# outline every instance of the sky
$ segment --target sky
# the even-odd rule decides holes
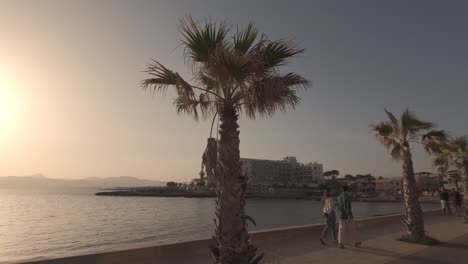
[[[356,0],[296,1],[262,0],[217,1],[213,0],[136,1],[46,0],[40,1],[0,0],[0,176],[42,174],[55,178],[105,177],[127,175],[148,179],[186,181],[197,177],[203,152],[210,129],[210,120],[195,122],[191,117],[178,115],[173,105],[174,93],[169,92],[164,96],[143,91],[138,83],[145,78],[145,65],[153,58],[190,80],[190,72],[185,65],[177,27],[180,19],[189,14],[200,21],[209,16],[215,20],[227,19],[232,25],[244,25],[251,22],[270,39],[291,38],[307,51],[285,69],[299,73],[312,81],[312,88],[299,93],[303,101],[296,109],[267,118],[248,119],[243,115],[240,120],[241,157],[281,160],[284,156],[296,156],[300,162],[323,162],[325,170],[336,169],[343,174],[370,173],[389,177],[401,175],[401,164],[391,160],[387,151],[374,139],[368,124],[385,119],[384,107],[398,114],[408,107],[423,119],[434,122],[454,136],[468,134],[468,47],[468,1],[399,0],[389,1]],[[414,161],[415,171],[433,171],[429,157],[415,146]]]

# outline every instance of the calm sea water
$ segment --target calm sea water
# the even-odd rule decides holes
[[[146,246],[153,244],[178,242],[210,237],[213,230],[214,198],[170,198],[148,197],[97,197],[89,190],[52,191],[0,190],[0,262],[28,259],[54,258],[106,250],[114,250],[131,247]],[[319,202],[304,200],[268,199],[248,199],[247,211],[256,221],[258,226],[250,229],[255,230],[316,223],[322,222]],[[357,203],[353,204],[356,218],[402,211],[402,205],[398,203]],[[434,208],[438,205],[424,205],[425,210]]]

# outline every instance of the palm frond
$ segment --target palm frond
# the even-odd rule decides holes
[[[447,142],[448,138],[448,135],[445,130],[432,130],[422,136],[422,140],[425,141],[432,141],[443,142]]]
[[[233,38],[234,49],[244,54],[246,54],[250,49],[257,38],[259,32],[258,31],[251,22],[246,27],[242,29],[237,31],[237,33]]]
[[[216,89],[217,85],[217,82],[215,77],[214,77],[206,71],[201,71],[198,75],[197,77],[199,82],[204,86],[206,90],[210,91]]]
[[[432,141],[431,141],[424,144],[424,149],[430,154],[438,154],[442,152],[442,150],[441,145],[436,142]]]
[[[451,145],[455,148],[460,152],[468,154],[468,137],[466,136],[459,136],[461,137],[457,137],[451,141]]]
[[[169,85],[176,85],[180,76],[176,73],[168,69],[160,63],[158,61],[152,60],[152,62],[146,65],[148,70],[144,71],[153,77],[146,79],[141,82],[141,86],[145,89],[149,89],[154,92],[159,91],[165,92]]]
[[[209,93],[202,93],[198,95],[194,92],[193,87],[186,82],[179,74],[168,69],[158,62],[153,60],[152,63],[148,63],[146,72],[153,77],[143,80],[141,84],[144,89],[148,89],[154,92],[165,92],[169,86],[174,86],[178,96],[174,99],[174,103],[179,114],[184,113],[192,115],[196,121],[199,119],[198,107],[201,111],[204,117],[206,117],[213,112],[213,99]]]
[[[179,95],[174,101],[178,114],[187,114],[192,116],[197,122],[199,119],[199,109],[204,119],[214,113],[215,106],[213,107],[214,102],[207,100],[206,94],[200,94],[198,99],[191,98],[182,96]]]
[[[433,123],[420,120],[415,114],[408,109],[402,114],[401,120],[401,124],[402,128],[401,128],[403,136],[406,137],[409,135],[413,135],[419,132],[432,129],[435,125]]]
[[[178,97],[174,99],[174,103],[176,107],[178,115],[182,113],[192,115],[197,122],[199,118],[197,107],[198,106],[198,102],[199,101],[181,97]]]
[[[400,144],[394,141],[390,146],[393,146],[393,148],[390,153],[392,159],[397,160],[401,160],[401,159],[403,155],[404,147]]]
[[[303,77],[294,73],[289,73],[284,75],[276,74],[262,78],[264,79],[255,81],[244,88],[244,90],[239,91],[239,93],[243,99],[244,108],[248,117],[254,118],[256,112],[263,116],[271,116],[278,110],[283,112],[290,108],[294,109],[296,105],[300,102],[300,98],[297,96],[295,88],[300,87],[306,88],[310,85],[309,81]]]
[[[377,139],[380,142],[388,149],[389,149],[396,146],[401,144],[398,139],[397,134],[395,134],[395,131],[393,126],[391,122],[385,121],[383,121],[377,124],[372,124],[370,125],[371,129],[374,133],[374,135]]]
[[[386,109],[383,110],[386,112],[386,113],[392,124],[393,128],[394,129],[396,134],[400,133],[399,132],[399,123],[397,119],[392,112],[391,112]]]
[[[160,63],[154,60],[151,61],[153,62],[148,64],[145,72],[154,77],[143,80],[141,84],[144,89],[148,89],[154,92],[159,91],[165,92],[168,87],[173,85],[176,89],[179,96],[182,96],[194,100],[195,93],[193,90],[192,86],[187,83],[179,74],[170,70],[165,67]]]
[[[370,125],[371,129],[375,132],[377,136],[386,137],[390,137],[394,132],[393,126],[390,123],[383,121],[377,124],[372,124]]]
[[[299,54],[303,53],[305,49],[300,49],[296,47],[293,43],[288,41],[284,39],[280,39],[282,40],[260,42],[261,48],[259,49],[263,60],[263,66],[267,69],[279,67],[284,65],[288,63],[290,59]]]
[[[446,132],[443,130],[434,130],[422,135],[421,140],[421,141],[424,145],[425,150],[429,153],[432,154],[438,154],[443,152],[445,148],[448,136]]]
[[[225,21],[220,23],[212,22],[211,20],[207,20],[203,26],[188,15],[187,17],[180,22],[179,30],[183,36],[182,44],[184,45],[185,54],[191,61],[203,63],[207,62],[216,47],[226,45],[226,37],[230,29]]]
[[[440,152],[436,154],[436,159],[434,159],[434,165],[443,167],[448,168],[451,166],[453,166],[458,169],[463,169],[463,162],[468,159],[468,149],[466,149],[468,142],[465,137],[456,137],[458,138],[443,141],[440,145],[435,147],[440,147]]]
[[[215,76],[218,81],[222,83],[226,83],[233,79],[241,82],[245,81],[246,77],[252,73],[251,62],[252,58],[249,56],[236,50],[232,50],[221,46],[218,46],[214,51],[206,66],[211,75]]]

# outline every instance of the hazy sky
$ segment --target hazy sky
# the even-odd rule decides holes
[[[267,119],[240,119],[241,157],[276,159],[292,154],[303,162],[316,161],[324,164],[325,169],[337,169],[344,174],[369,173],[386,176],[401,176],[401,165],[391,161],[387,152],[370,134],[368,124],[385,118],[384,107],[399,113],[408,106],[422,118],[435,122],[455,135],[468,134],[468,30],[468,1],[373,1],[246,1],[206,1],[196,0],[176,1],[40,1],[0,0],[0,175],[26,175],[40,172],[51,177],[75,177],[128,175],[157,180],[186,180],[196,177],[210,127],[209,121],[195,122],[188,116],[178,116],[172,104],[173,95],[153,96],[139,87],[139,82],[147,76],[142,72],[151,57],[191,79],[184,65],[182,48],[177,48],[182,37],[177,30],[178,19],[189,13],[200,20],[209,15],[215,19],[227,19],[234,24],[245,24],[251,21],[271,39],[285,37],[294,38],[307,52],[290,67],[313,81],[313,88],[301,93],[302,103],[296,110]],[[433,170],[426,155],[416,150],[415,170]]]

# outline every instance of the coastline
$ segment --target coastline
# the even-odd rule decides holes
[[[94,194],[97,196],[112,196],[135,197],[172,197],[195,198],[215,198],[217,194],[213,191],[162,191],[149,191],[127,190],[118,190],[117,191],[113,191],[99,192]],[[289,199],[312,200],[320,200],[321,196],[302,194],[304,193],[295,193],[291,192],[285,193],[279,193],[257,192],[247,192],[246,197],[247,199],[251,198],[280,199]]]
[[[215,198],[216,194],[214,190],[184,190],[162,187],[157,188],[134,188],[111,190],[107,190],[103,192],[98,192],[94,194],[97,196],[109,196],[132,197],[166,197],[171,198],[171,197],[194,198]],[[318,192],[300,190],[292,191],[283,191],[268,192],[257,192],[249,191],[245,194],[247,199],[283,199],[306,200],[313,200],[320,201],[321,197]],[[382,202],[389,203],[387,202],[402,203],[401,197],[359,197],[352,200],[359,202],[374,202],[378,203]],[[420,203],[438,203],[439,201],[438,197],[420,197]]]

